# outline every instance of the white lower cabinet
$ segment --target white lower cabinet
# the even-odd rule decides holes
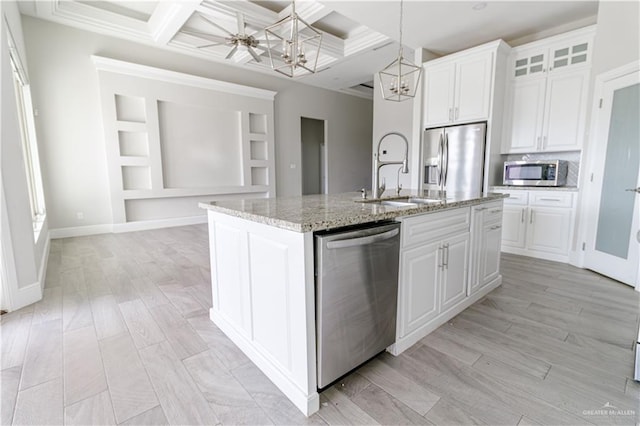
[[[500,237],[495,236],[496,229],[484,228],[475,229],[471,222],[471,207],[464,207],[455,209],[402,218],[402,230],[400,259],[397,339],[395,345],[388,349],[396,356],[477,300],[501,282],[498,267]],[[473,270],[472,265],[478,265],[481,274],[494,277],[477,287],[475,295],[470,298],[469,280]],[[474,258],[471,235],[477,233],[476,243],[481,250],[478,254],[484,257],[479,261]],[[499,213],[493,213],[491,226],[500,226],[502,212],[501,201],[494,205],[499,206]],[[494,286],[485,286],[491,282]]]
[[[555,191],[523,190],[499,191],[514,194],[515,199],[506,198],[504,207],[502,241],[502,251],[517,254],[557,261],[568,262],[573,225],[575,199],[572,192]]]
[[[502,200],[491,204],[472,207],[472,252],[470,258],[472,259],[468,294],[470,295],[475,293],[485,286],[491,283],[499,277],[500,256],[502,236],[502,220],[503,212],[507,209],[503,209]]]

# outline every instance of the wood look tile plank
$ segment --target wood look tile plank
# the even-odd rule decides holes
[[[76,293],[82,294],[86,294],[87,292],[86,284],[81,262],[78,266],[61,272],[61,279],[63,294]]]
[[[231,371],[233,375],[247,391],[261,408],[266,412],[272,422],[278,425],[307,424],[327,424],[317,413],[307,417],[299,411],[287,397],[252,363],[239,366]]]
[[[114,296],[109,295],[108,295],[91,298],[90,301],[94,323],[98,340],[110,337],[127,332],[127,328],[121,314],[121,312]]]
[[[328,425],[374,425],[379,423],[366,412],[345,395],[333,388],[329,388],[320,394],[320,398],[321,408],[318,414]]]
[[[208,403],[171,347],[166,341],[140,350],[140,354],[167,419],[172,424],[215,424],[219,422]]]
[[[12,422],[16,399],[18,391],[21,373],[21,365],[0,370],[0,421],[2,425],[10,425]]]
[[[159,404],[156,394],[130,335],[126,333],[99,341],[103,359],[105,372],[115,417],[118,423],[125,421],[141,414]]]
[[[440,425],[478,425],[487,424],[487,423],[466,411],[455,403],[446,398],[440,398],[434,406],[424,417],[427,424]]]
[[[167,340],[170,344],[180,359],[183,359],[204,351],[208,349],[207,345],[184,318],[178,313],[173,305],[161,305],[149,309],[151,314],[165,335]]]
[[[0,327],[0,365],[2,370],[22,365],[23,364],[28,342],[32,320],[32,314],[24,314],[21,312],[12,312],[2,316],[2,321]]]
[[[471,347],[460,344],[455,338],[452,338],[446,333],[435,331],[421,340],[418,344],[431,347],[447,355],[455,358],[469,365],[471,365],[480,358],[482,354]]]
[[[164,283],[159,286],[161,290],[180,314],[185,317],[205,314],[208,312],[203,307],[190,293],[187,288],[174,281],[170,281],[165,283]]]
[[[166,296],[154,282],[148,277],[134,278],[131,281],[140,297],[148,308],[149,308],[170,303]]]
[[[124,422],[120,423],[121,425],[140,426],[146,425],[153,426],[170,425],[160,405],[157,406]]]
[[[412,380],[406,378],[399,374],[386,364],[375,358],[357,370],[359,374],[363,376],[383,390],[422,416],[425,414],[436,404],[440,397],[427,389],[419,385]]]
[[[54,379],[20,391],[17,396],[15,412],[13,424],[18,425],[59,425],[63,424],[63,388],[62,379],[59,377]]]
[[[62,338],[62,320],[58,319],[38,324],[32,325],[23,366],[22,376],[20,386],[21,390],[43,383],[62,376],[62,353],[63,349]]]
[[[120,309],[128,329],[137,348],[142,348],[165,340],[164,334],[151,315],[143,302],[139,298],[128,302],[124,302],[119,304]]]
[[[38,324],[45,322],[62,318],[62,304],[63,290],[61,286],[59,287],[45,288],[43,292],[43,298],[34,304],[33,323]]]
[[[117,303],[121,303],[137,299],[139,296],[128,274],[119,270],[119,272],[111,275],[107,275],[107,281],[111,289]]]
[[[63,296],[63,307],[62,311],[63,325],[63,331],[68,331],[86,327],[93,326],[93,320],[90,303],[86,293],[65,293]]]
[[[353,401],[368,414],[381,424],[397,424],[412,425],[410,424],[420,425],[425,424],[425,419],[419,414],[377,386],[373,385],[365,389],[352,399]]]
[[[95,333],[94,327],[90,326],[64,333],[64,395],[65,407],[106,390],[107,386],[102,359]]]
[[[228,370],[224,366],[212,350],[209,350],[185,359],[183,363],[200,390],[212,408],[219,420],[224,424],[264,424],[268,418],[265,412],[260,408],[249,394]]]
[[[64,412],[64,425],[114,425],[116,424],[108,391],[104,391],[92,397],[87,398],[72,405],[65,407]]]
[[[248,358],[221,330],[210,320],[208,315],[201,315],[187,319],[189,323],[196,332],[216,355],[227,369],[232,370],[240,366],[251,362]]]
[[[346,395],[351,399],[364,389],[372,384],[367,378],[363,376],[357,370],[352,373],[341,378],[334,386],[338,390]]]

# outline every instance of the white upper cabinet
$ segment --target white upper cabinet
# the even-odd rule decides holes
[[[489,119],[492,99],[492,87],[494,79],[494,59],[496,51],[500,44],[494,43],[495,47],[491,49],[484,48],[479,51],[472,49],[430,62],[424,64],[424,89],[423,122],[424,127],[430,127]]]
[[[507,115],[504,125],[502,153],[519,153],[543,151],[564,151],[581,149],[585,126],[586,106],[592,47],[595,27],[588,27],[568,33],[518,47],[512,50],[508,74],[511,76],[505,102]]]

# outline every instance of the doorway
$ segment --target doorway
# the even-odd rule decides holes
[[[327,192],[326,169],[325,120],[321,120],[303,117],[301,117],[301,134],[302,168],[301,172],[302,176],[302,195],[319,194],[324,194]]]
[[[593,164],[590,193],[593,198],[593,214],[588,222],[587,237],[587,246],[585,252],[585,267],[639,289],[640,225],[640,135],[640,74],[637,64],[624,72],[618,72],[608,77],[598,77],[596,85],[596,93],[599,105],[594,116],[595,124],[593,150]]]

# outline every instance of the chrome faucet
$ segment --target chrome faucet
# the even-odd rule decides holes
[[[398,132],[389,132],[380,138],[374,160],[374,175],[373,190],[372,190],[374,198],[379,198],[383,193],[386,187],[384,183],[380,186],[379,182],[380,178],[379,173],[381,168],[386,165],[401,165],[400,171],[404,174],[409,173],[408,164],[408,142],[405,136]],[[392,135],[400,136],[403,140],[405,145],[404,159],[401,161],[381,161],[379,160],[381,144],[385,138]]]

